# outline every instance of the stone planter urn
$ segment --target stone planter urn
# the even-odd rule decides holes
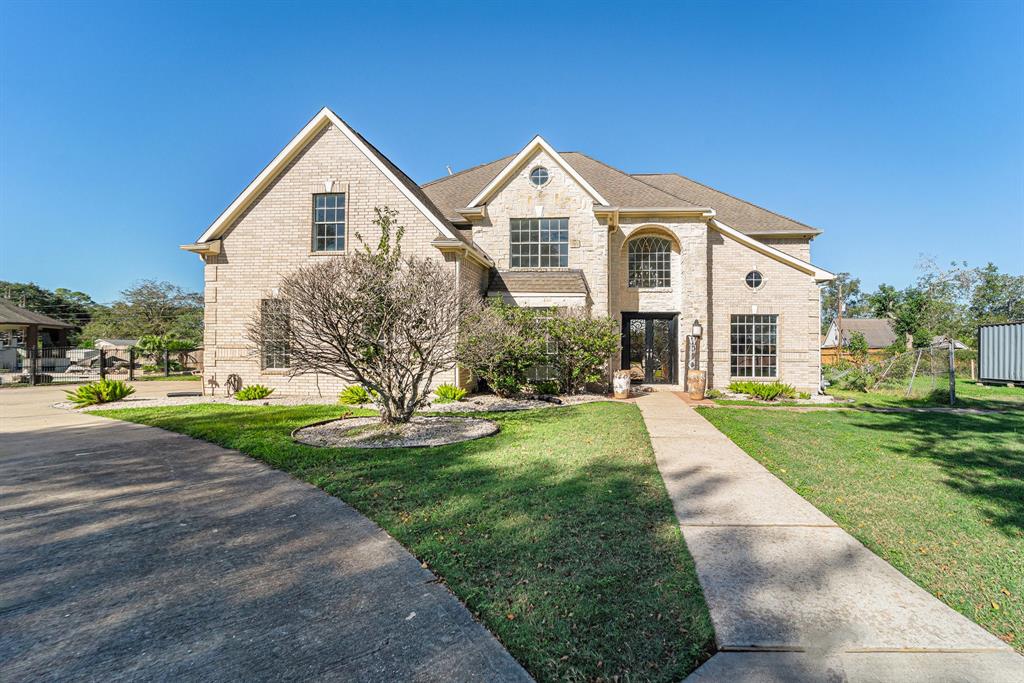
[[[699,370],[689,370],[687,373],[687,381],[689,389],[689,397],[693,400],[703,400],[705,396],[706,380],[706,372]]]
[[[631,381],[631,375],[629,370],[619,370],[614,373],[613,378],[613,385],[614,397],[617,399],[625,399],[629,397]]]

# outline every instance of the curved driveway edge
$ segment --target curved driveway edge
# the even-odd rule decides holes
[[[711,612],[719,653],[688,678],[693,681],[975,681],[986,683],[1024,680],[1024,660],[1006,644],[928,593],[873,553],[782,482],[671,392],[657,392],[636,400],[650,433],[657,460]]]
[[[0,390],[0,680],[137,679],[415,681],[530,681],[528,674],[438,579],[378,526],[338,499],[241,454],[158,429],[49,408],[63,396],[56,388]],[[167,392],[167,385],[139,385],[140,394]]]

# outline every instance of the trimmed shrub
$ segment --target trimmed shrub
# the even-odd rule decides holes
[[[546,362],[553,368],[562,393],[574,394],[584,392],[587,385],[606,381],[607,360],[619,350],[620,336],[616,322],[608,317],[591,317],[579,309],[558,311],[543,320],[547,340],[556,347],[555,353],[547,357]]]
[[[751,397],[767,401],[774,401],[780,398],[792,398],[796,396],[796,391],[794,387],[788,384],[782,383],[777,381],[768,383],[749,381],[737,381],[730,384],[729,389],[735,393],[745,394]]]
[[[485,381],[493,392],[502,397],[518,395],[527,382],[530,369],[546,360],[545,354],[546,344],[541,318],[541,310],[518,307],[495,300],[486,307],[468,318],[461,327],[461,336],[458,345],[459,362]]]
[[[242,388],[234,394],[234,399],[242,401],[259,400],[267,397],[273,393],[274,389],[258,384],[248,385]]]
[[[462,401],[468,393],[465,389],[449,384],[441,384],[434,390],[435,398],[434,403],[442,404]]]
[[[361,385],[350,385],[340,392],[338,399],[339,403],[346,405],[364,405],[372,402],[379,397],[376,391],[368,390]]]
[[[99,381],[79,386],[73,391],[66,391],[67,398],[80,407],[116,401],[135,393],[134,387],[120,380],[99,380]]]
[[[559,382],[555,380],[534,381],[531,385],[532,392],[538,395],[558,395],[561,391],[561,387]]]

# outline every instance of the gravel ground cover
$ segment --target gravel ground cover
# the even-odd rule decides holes
[[[406,425],[384,425],[377,417],[362,417],[346,418],[300,428],[292,434],[296,441],[309,445],[323,447],[377,448],[399,448],[447,445],[493,435],[498,432],[500,426],[494,421],[480,418],[436,416],[432,417],[416,416]]]

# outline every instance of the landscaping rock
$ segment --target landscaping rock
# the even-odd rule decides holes
[[[425,447],[446,445],[493,435],[499,431],[499,425],[494,421],[478,418],[456,417],[425,417],[415,416],[409,423],[401,425],[385,425],[376,417],[344,418],[297,429],[291,434],[297,442],[320,447],[388,448]]]

